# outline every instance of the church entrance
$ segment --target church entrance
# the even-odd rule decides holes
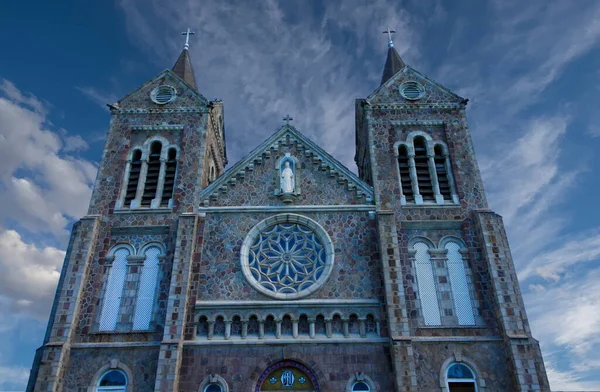
[[[288,360],[275,363],[270,366],[263,372],[256,385],[255,392],[268,391],[275,392],[292,391],[321,392],[316,378],[310,369],[304,365],[295,361]]]

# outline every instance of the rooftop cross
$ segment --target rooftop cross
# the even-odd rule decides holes
[[[288,113],[283,119],[285,122],[286,120],[286,125],[289,125],[289,121],[292,121],[293,119],[293,117],[292,119]]]
[[[392,33],[393,34],[397,33],[396,32],[395,30],[390,30],[392,29],[388,26],[387,30],[382,32],[385,34],[388,34],[388,39],[389,39],[388,43],[388,47],[393,47]]]
[[[186,32],[182,32],[182,35],[186,35],[186,41],[184,47],[185,50],[189,49],[189,39],[190,35],[194,35],[196,33],[192,31],[191,31],[189,27]]]

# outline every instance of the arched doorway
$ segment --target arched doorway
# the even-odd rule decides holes
[[[312,371],[306,366],[298,362],[289,360],[274,363],[267,368],[259,378],[255,388],[255,392],[268,391],[273,392],[292,391],[321,392],[318,382]]]

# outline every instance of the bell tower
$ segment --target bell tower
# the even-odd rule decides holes
[[[64,391],[82,385],[76,370],[81,366],[96,369],[89,390],[121,380],[136,390],[171,390],[173,381],[168,375],[177,374],[179,347],[183,338],[183,322],[192,306],[186,303],[194,238],[199,221],[197,212],[200,191],[222,173],[227,162],[224,133],[222,101],[209,101],[199,92],[189,52],[189,37],[194,33],[187,29],[185,46],[172,69],[165,70],[115,103],[109,105],[111,118],[108,133],[87,215],[74,225],[43,344],[36,353],[27,391]]]
[[[495,389],[521,391],[550,390],[538,342],[532,337],[501,216],[489,209],[466,118],[467,101],[405,63],[394,47],[392,39],[393,30],[387,28],[388,50],[380,86],[366,98],[356,100],[356,161],[361,179],[373,186],[377,209],[377,221],[390,341],[397,391],[438,390],[449,391],[484,390],[483,373],[494,374],[500,382]],[[460,386],[453,374],[460,370],[471,380]],[[430,371],[442,376],[432,380]]]

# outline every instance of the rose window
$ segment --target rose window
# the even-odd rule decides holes
[[[264,294],[281,299],[292,299],[309,295],[322,285],[331,271],[333,262],[333,246],[325,230],[315,222],[302,216],[290,214],[285,214],[269,218],[253,228],[246,238],[242,247],[242,265],[245,276],[253,287]]]

